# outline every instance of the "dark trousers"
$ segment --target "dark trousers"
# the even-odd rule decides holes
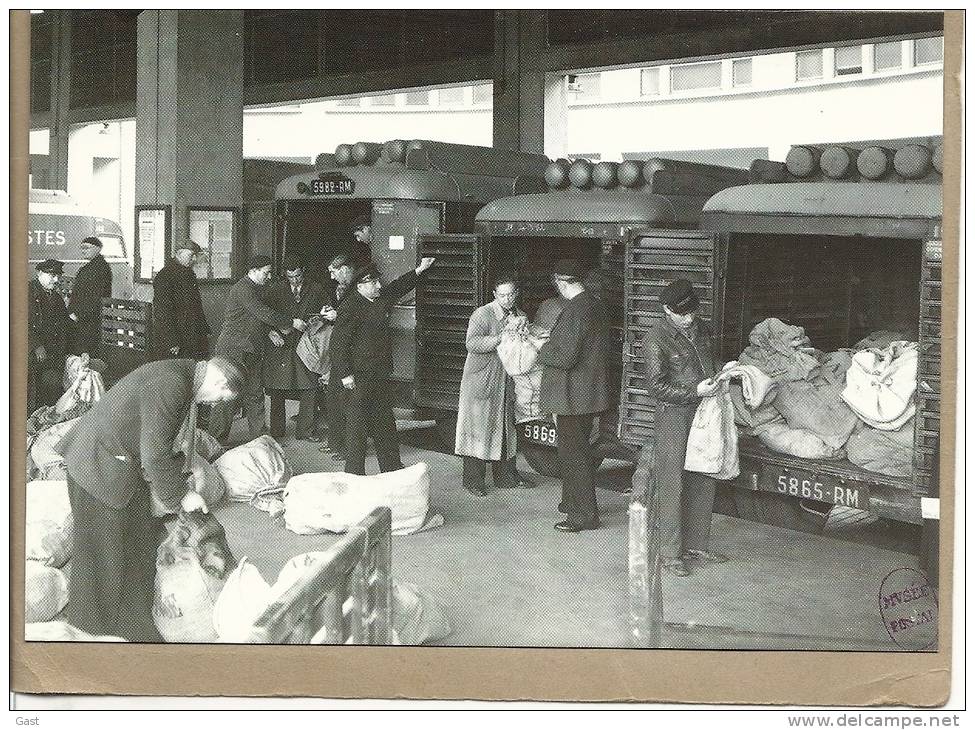
[[[111,508],[87,493],[69,474],[67,481],[73,517],[73,549],[69,587],[68,620],[74,626],[91,634],[119,636],[133,642],[162,642],[152,617],[152,608],[156,567],[156,552],[164,532],[162,521],[151,516],[148,484],[137,490],[127,506],[120,509]]]
[[[251,439],[257,438],[265,432],[265,415],[264,392],[261,374],[261,355],[254,353],[244,353],[242,358],[237,358],[238,362],[242,360],[244,367],[245,383],[238,399],[231,401],[214,404],[211,410],[209,425],[209,433],[222,444],[226,443],[238,408],[242,405],[249,424],[249,434]]]
[[[516,461],[514,457],[497,461],[487,461],[469,456],[463,456],[463,486],[467,489],[477,490],[483,488],[485,484],[486,466],[490,462],[494,486],[498,488],[512,488],[517,487],[519,477],[516,466]]]
[[[683,470],[688,436],[697,405],[677,405],[660,402],[655,409],[653,460],[653,475],[659,494],[661,555],[666,558],[676,558],[688,550],[707,550],[711,525],[716,483],[709,475]]]
[[[368,438],[372,438],[375,445],[380,472],[394,471],[403,467],[399,453],[399,446],[392,408],[393,394],[389,381],[357,379],[355,390],[343,389],[344,414],[346,422],[346,452],[345,473],[365,475],[365,460]]]
[[[345,449],[346,422],[344,404],[344,389],[338,379],[331,378],[322,396],[328,432],[328,444],[333,450],[340,451]]]
[[[54,405],[64,392],[63,379],[66,358],[49,358],[40,363],[32,353],[28,363],[28,415],[41,406]]]
[[[566,415],[559,414],[557,418],[558,441],[557,452],[559,457],[562,480],[562,498],[559,509],[567,514],[567,521],[577,524],[582,524],[597,519],[598,511],[595,488],[595,459],[589,437],[598,414]]]
[[[294,394],[298,395],[299,407],[296,423],[295,437],[300,439],[306,437],[311,433],[314,423],[314,417],[317,389],[308,389],[297,391],[290,391],[270,390],[270,434],[277,439],[286,435],[286,412],[285,405],[286,395]]]

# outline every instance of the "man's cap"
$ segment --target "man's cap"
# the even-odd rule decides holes
[[[36,271],[59,275],[63,274],[64,265],[61,261],[53,259],[47,259],[36,265]]]
[[[242,366],[224,357],[216,356],[209,360],[209,364],[213,365],[220,370],[226,379],[229,387],[236,393],[242,393],[244,382],[244,372]]]
[[[196,254],[202,253],[203,249],[194,241],[188,239],[180,242],[176,244],[176,250],[189,250]]]
[[[363,227],[371,226],[371,219],[369,216],[361,215],[352,219],[349,224],[350,229],[353,233]]]
[[[577,279],[581,279],[584,274],[583,268],[577,260],[564,258],[557,261],[552,271],[552,275],[566,278]]]
[[[381,278],[380,272],[374,263],[370,261],[363,264],[355,270],[353,281],[357,284],[380,280]]]
[[[248,266],[248,270],[260,269],[272,265],[272,261],[270,257],[266,255],[254,255],[249,259]]]
[[[660,302],[676,314],[687,314],[697,309],[700,301],[693,289],[691,282],[685,279],[677,279],[668,284],[660,293]]]
[[[86,244],[95,246],[101,248],[103,245],[102,241],[98,238],[94,236],[90,236],[82,239],[81,243],[82,245]]]
[[[292,271],[305,268],[305,265],[301,258],[295,254],[287,254],[284,258],[282,266],[284,271]]]
[[[353,265],[350,254],[344,253],[339,253],[331,259],[328,265],[328,269],[338,269],[347,265],[351,266]]]

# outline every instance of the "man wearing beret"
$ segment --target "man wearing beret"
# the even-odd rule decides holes
[[[583,271],[574,260],[564,259],[557,262],[552,275],[552,282],[567,303],[555,323],[549,339],[539,352],[537,360],[543,367],[539,398],[540,411],[555,414],[558,432],[557,448],[562,476],[562,499],[558,509],[567,515],[565,520],[555,525],[556,530],[572,533],[599,528],[595,483],[595,457],[589,437],[596,419],[610,404],[608,389],[606,355],[609,343],[608,316],[602,304],[585,289],[582,283]]]
[[[87,353],[95,358],[100,350],[102,299],[112,295],[112,273],[109,265],[101,254],[102,242],[98,237],[85,237],[81,243],[82,256],[88,261],[77,271],[72,288],[68,309],[69,317],[74,324],[71,352],[75,354]]]
[[[680,278],[667,285],[660,294],[664,315],[648,333],[644,346],[647,389],[656,402],[653,443],[649,453],[642,454],[634,481],[650,478],[650,468],[659,493],[661,549],[665,570],[677,576],[689,576],[689,563],[718,563],[727,560],[726,556],[708,551],[716,482],[711,476],[684,470],[687,439],[694,416],[701,399],[716,392],[719,385],[712,379],[716,371],[711,329],[697,315],[699,300],[689,281]]]
[[[356,291],[348,295],[341,303],[330,343],[330,378],[338,381],[343,389],[346,424],[346,450],[345,473],[365,475],[365,457],[368,437],[374,440],[380,472],[386,472],[402,468],[392,408],[393,396],[390,380],[392,369],[392,344],[389,322],[391,308],[404,295],[416,286],[418,277],[433,265],[435,258],[422,258],[418,267],[383,287],[375,264],[369,263],[358,268],[355,279]]]
[[[63,270],[63,262],[49,259],[36,265],[36,278],[29,283],[28,303],[28,414],[40,406],[54,405],[63,392],[62,382],[67,353],[67,342],[69,321],[67,307],[58,286]]]
[[[193,268],[197,259],[202,253],[201,247],[190,239],[178,243],[173,256],[153,278],[153,325],[152,350],[154,359],[181,358],[206,359],[209,353],[209,328],[204,314],[197,277]]]
[[[258,255],[251,258],[248,273],[232,286],[227,298],[224,321],[215,348],[215,353],[241,366],[244,370],[245,382],[241,396],[249,427],[249,438],[253,439],[265,434],[264,395],[261,368],[262,357],[271,329],[283,335],[295,329],[302,331],[306,328],[304,321],[277,311],[268,305],[266,288],[271,278],[272,262],[268,256]],[[231,401],[217,404],[211,411],[209,431],[220,443],[225,444],[237,409],[237,402]]]

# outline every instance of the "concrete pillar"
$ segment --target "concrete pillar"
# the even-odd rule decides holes
[[[188,206],[237,207],[239,224],[243,199],[243,12],[230,10],[206,11],[144,10],[138,18],[137,95],[135,205],[172,205],[172,241],[188,237]]]
[[[59,10],[55,12],[52,30],[52,40],[51,89],[48,176],[47,187],[68,191],[68,160],[70,127],[68,117],[70,103],[71,61],[70,10]]]
[[[496,63],[494,85],[494,146],[503,149],[540,153],[545,152],[545,102],[547,78],[538,61],[545,44],[545,11],[505,11],[496,13],[495,54]]]

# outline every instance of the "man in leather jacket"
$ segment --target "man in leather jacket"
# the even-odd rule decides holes
[[[697,316],[699,300],[689,280],[679,279],[669,283],[659,295],[665,315],[653,328],[645,341],[646,379],[649,393],[656,401],[652,455],[653,477],[659,491],[661,550],[665,569],[677,576],[689,575],[688,562],[716,563],[728,560],[725,556],[707,551],[716,483],[709,475],[685,471],[683,467],[689,430],[701,398],[715,393],[718,385],[712,378],[716,372],[710,327]],[[647,477],[646,453],[637,472]]]

